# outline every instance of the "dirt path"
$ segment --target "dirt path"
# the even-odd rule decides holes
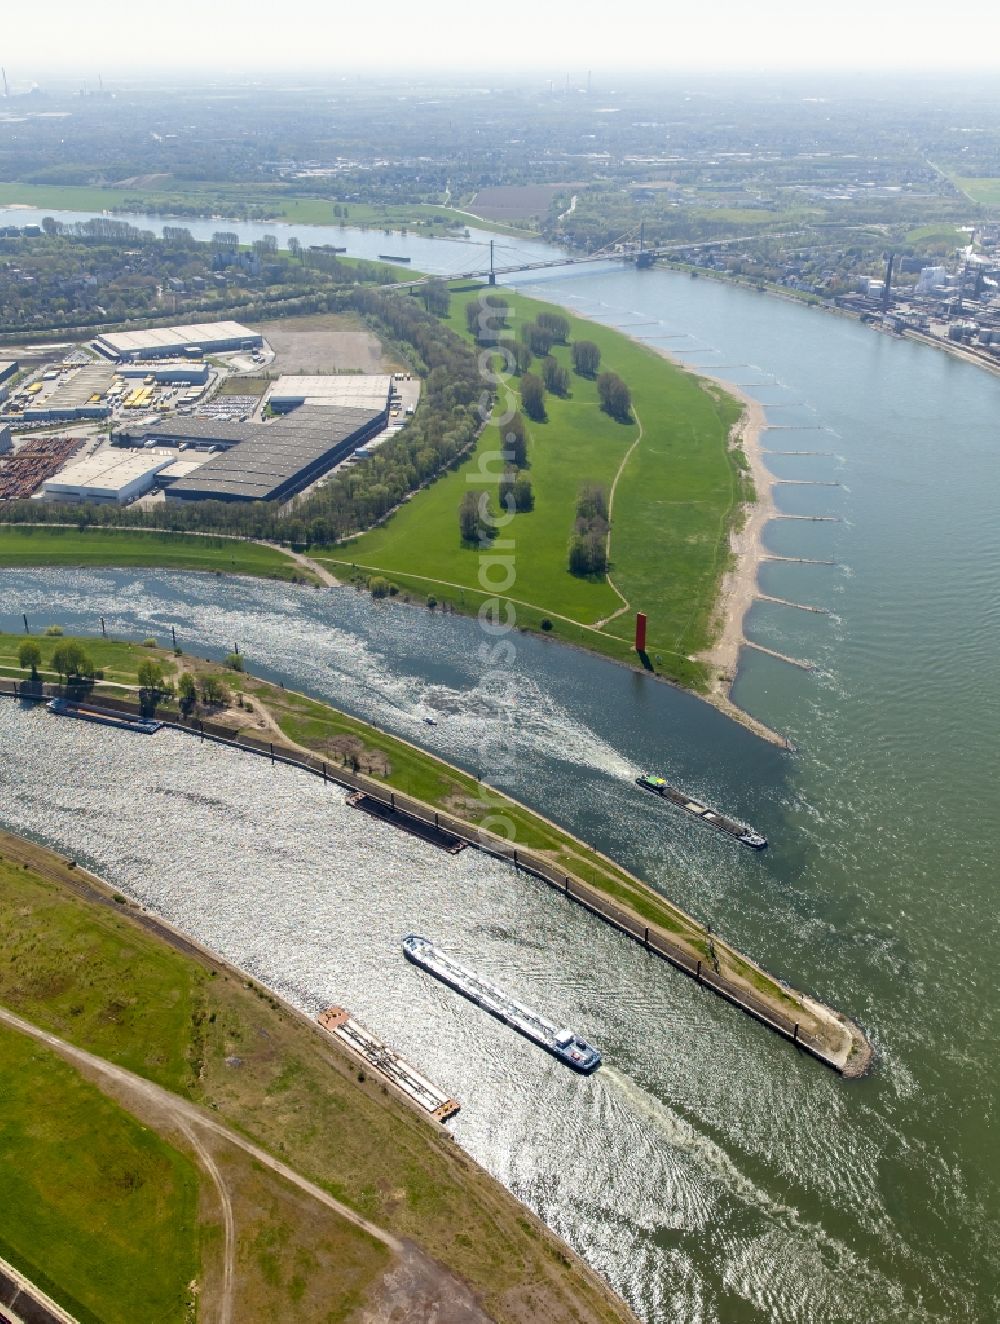
[[[406,578],[467,592],[499,597],[503,600],[537,611],[553,619],[560,620],[584,630],[603,635],[614,640],[615,636],[608,635],[600,628],[600,624],[589,624],[541,606],[511,596],[507,594],[495,595],[484,594],[483,590],[475,588],[469,585],[406,572],[397,572],[406,574]],[[356,563],[350,563],[356,568],[377,573],[394,573],[383,568]],[[669,652],[673,656],[687,658],[684,654],[661,647],[660,652]],[[619,612],[606,619],[611,621]]]
[[[219,1324],[231,1324],[235,1276],[235,1262],[236,1246],[235,1223],[229,1190],[213,1157],[189,1123],[177,1115],[177,1124],[186,1137],[215,1186],[218,1196],[224,1224],[223,1281],[220,1296],[218,1315]]]
[[[608,529],[605,552],[607,565],[611,565],[611,542],[614,499],[619,480],[632,454],[643,438],[643,424],[637,411],[633,410],[639,431],[637,436],[624,455],[616,473],[609,493],[608,510]],[[606,578],[609,585],[621,601],[622,606],[612,614],[596,622],[595,628],[600,629],[630,609],[630,603],[614,582],[609,569],[606,573]]]
[[[0,1022],[49,1047],[66,1060],[88,1071],[100,1081],[114,1086],[121,1097],[149,1106],[172,1121],[185,1135],[192,1126],[216,1135],[243,1152],[396,1253],[402,1253],[403,1243],[387,1231],[372,1223],[276,1158],[196,1105],[152,1082],[70,1043],[20,1017],[6,1008],[0,1006]],[[221,1175],[212,1164],[213,1181],[222,1182]]]
[[[262,545],[272,546],[299,564],[304,569],[316,576],[324,587],[339,587],[340,583],[327,569],[317,562],[301,553],[296,552],[286,547],[280,547],[276,544],[266,543]]]
[[[494,1324],[469,1287],[412,1241],[400,1239],[373,1223],[197,1105],[148,1080],[76,1046],[0,1007],[0,1022],[46,1046],[77,1068],[113,1099],[153,1128],[183,1136],[208,1174],[219,1196],[224,1228],[223,1270],[218,1305],[213,1315],[219,1324],[233,1324],[236,1283],[236,1228],[231,1196],[225,1179],[204,1137],[207,1133],[236,1148],[292,1186],[388,1248],[394,1258],[360,1308],[359,1324],[393,1324],[402,1318],[415,1324]]]

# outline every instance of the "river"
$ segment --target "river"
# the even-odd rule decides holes
[[[780,974],[858,1017],[880,1054],[872,1077],[847,1085],[531,883],[465,852],[456,862],[399,840],[368,852],[341,835],[347,815],[299,774],[226,753],[189,752],[172,737],[150,741],[81,729],[0,707],[0,820],[72,850],[310,1008],[341,999],[463,1100],[456,1137],[606,1275],[647,1321],[994,1321],[998,1315],[998,1149],[992,1117],[997,1091],[997,915],[1000,555],[999,380],[945,355],[788,302],[675,273],[617,268],[520,279],[518,286],[684,354],[684,360],[742,384],[768,407],[768,449],[824,453],[768,457],[776,476],[837,486],[777,486],[778,506],[789,514],[835,514],[840,523],[772,522],[766,540],[775,553],[833,560],[836,565],[765,564],[763,591],[829,609],[827,617],[760,602],[748,622],[752,639],[818,664],[812,675],[746,650],[734,697],[796,743],[792,756],[764,744],[687,694],[546,640],[522,637],[503,693],[482,685],[476,623],[342,592],[154,572],[6,571],[0,581],[0,626],[60,624],[139,637],[176,628],[183,646],[220,657],[237,641],[256,671],[339,703],[484,775],[612,853]],[[397,958],[395,943],[407,928],[422,929],[594,1038],[609,1066],[582,1084],[445,992],[424,988]],[[757,858],[643,796],[629,779],[654,768],[766,830],[773,847]],[[180,804],[196,837],[163,870],[158,843]],[[359,851],[366,885],[360,893],[327,841]]]

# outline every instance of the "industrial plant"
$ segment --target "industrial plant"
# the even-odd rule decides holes
[[[0,498],[126,504],[137,500],[204,501],[286,501],[342,464],[366,458],[399,419],[401,401],[392,375],[351,373],[267,378],[242,374],[264,362],[264,338],[231,321],[103,336],[59,359],[50,356],[24,373],[14,361],[0,365],[0,385],[9,395],[0,405]],[[73,425],[73,436],[44,435],[56,424]]]

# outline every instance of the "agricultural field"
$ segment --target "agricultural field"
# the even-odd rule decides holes
[[[649,615],[649,653],[660,657],[655,669],[693,688],[704,687],[704,668],[690,658],[710,643],[713,609],[728,556],[729,532],[746,495],[739,454],[730,450],[728,438],[741,410],[732,398],[613,330],[570,316],[570,339],[590,339],[601,348],[601,370],[617,371],[631,388],[635,422],[618,423],[600,410],[595,382],[573,374],[567,398],[546,395],[547,421],[529,424],[529,470],[535,501],[534,511],[517,514],[503,532],[514,543],[515,583],[503,594],[514,604],[520,623],[534,627],[547,620],[550,634],[619,657],[628,655],[636,610]],[[482,599],[479,548],[461,543],[457,511],[480,456],[498,448],[498,431],[493,424],[484,431],[476,456],[415,496],[383,526],[318,559],[329,559],[344,576],[380,573],[405,590],[474,610]],[[620,470],[612,513],[610,571],[615,587],[604,577],[578,577],[568,571],[568,550],[581,485],[592,481],[610,491]],[[515,328],[543,311],[564,312],[505,290]],[[470,290],[452,295],[450,321],[456,331],[466,335],[465,305],[479,293]],[[564,345],[553,350],[558,361],[570,367],[570,350]],[[519,378],[509,382],[516,394]]]
[[[181,225],[185,216],[196,215],[239,218],[248,215],[306,225],[384,226],[389,229],[416,228],[441,232],[470,227],[496,228],[493,223],[450,207],[429,203],[378,205],[355,202],[340,204],[336,199],[297,194],[279,186],[255,187],[224,183],[185,187],[154,177],[149,183],[112,186],[61,185],[0,182],[0,206],[24,205],[43,209],[81,211],[109,211],[177,215]],[[341,215],[335,214],[334,207],[341,207]]]
[[[1000,178],[994,177],[969,177],[953,176],[952,181],[957,187],[975,202],[988,207],[1000,207]]]
[[[572,189],[569,185],[537,185],[506,185],[490,186],[479,190],[469,204],[469,210],[487,221],[514,222],[521,220],[544,220],[555,197]]]

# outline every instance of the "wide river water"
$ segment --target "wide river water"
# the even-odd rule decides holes
[[[151,741],[0,707],[0,821],[71,851],[310,1011],[340,1000],[464,1102],[453,1129],[460,1142],[586,1256],[647,1321],[995,1321],[999,1316],[997,859],[1000,842],[1000,519],[1000,380],[937,352],[769,297],[667,272],[580,269],[518,286],[628,331],[744,387],[768,406],[768,450],[821,452],[767,457],[778,478],[836,485],[776,487],[783,512],[836,515],[841,522],[774,521],[766,536],[774,553],[835,561],[834,566],[767,562],[760,577],[764,592],[829,609],[828,617],[760,602],[747,629],[758,642],[818,664],[810,674],[746,649],[734,697],[796,743],[793,755],[766,745],[692,698],[655,681],[543,640],[521,637],[504,687],[483,683],[476,622],[333,591],[155,572],[9,571],[0,574],[0,629],[46,624],[139,637],[176,630],[184,647],[220,657],[237,641],[255,671],[328,699],[480,773],[613,854],[784,977],[859,1018],[878,1047],[876,1071],[861,1083],[841,1081],[531,881],[468,851],[453,859],[365,821],[305,775],[163,733]],[[421,930],[598,1043],[607,1067],[583,1082],[402,961],[398,940]],[[644,796],[630,779],[654,768],[764,829],[772,849],[757,858]],[[382,242],[427,270],[456,270],[463,242],[394,237]]]

